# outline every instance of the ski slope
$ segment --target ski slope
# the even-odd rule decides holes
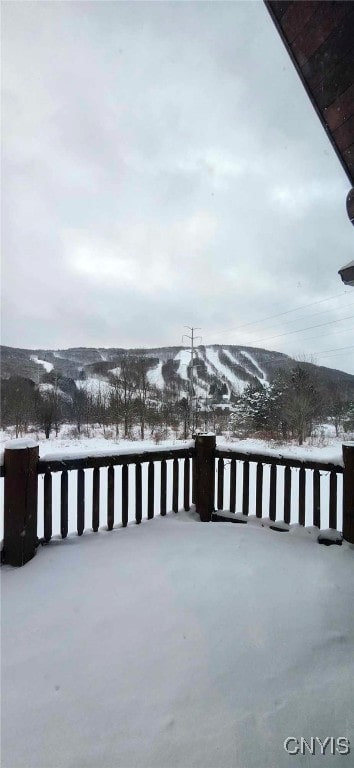
[[[250,361],[259,372],[260,373],[260,377],[263,383],[268,383],[266,373],[262,370],[257,362],[254,357],[244,350],[240,350],[242,355],[249,359]]]
[[[161,360],[157,365],[157,366],[152,369],[148,370],[147,375],[147,379],[150,385],[157,387],[159,389],[164,389],[165,383],[162,374],[162,367],[163,363]]]
[[[191,362],[191,353],[190,349],[183,349],[175,355],[174,360],[179,362],[178,374],[184,381],[189,381],[188,371],[188,367]]]
[[[53,364],[49,362],[40,359],[36,356],[31,354],[30,358],[31,360],[39,365],[42,365],[47,373],[50,373],[53,369]]]
[[[206,355],[208,360],[215,369],[216,367],[220,375],[224,377],[229,388],[236,392],[242,392],[247,384],[247,382],[243,381],[229,368],[220,361],[218,353],[218,349],[215,349],[211,347],[206,347]]]
[[[100,394],[103,396],[108,396],[112,390],[112,386],[104,379],[92,377],[88,377],[87,379],[83,380],[80,379],[75,381],[75,383],[78,389],[83,389],[89,393],[96,396]]]

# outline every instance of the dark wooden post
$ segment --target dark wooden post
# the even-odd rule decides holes
[[[211,521],[214,510],[215,480],[215,458],[216,436],[208,434],[197,434],[195,440],[196,455],[195,458],[196,511],[200,516],[200,520],[204,522]]]
[[[38,484],[37,467],[39,455],[38,445],[32,440],[26,439],[17,439],[8,444],[5,448],[4,456],[5,472],[4,505],[4,543],[2,555],[2,562],[14,566],[22,566],[35,556],[37,543],[37,510]]]
[[[344,465],[343,484],[343,538],[347,541],[354,544],[354,442],[350,442],[342,445]]]

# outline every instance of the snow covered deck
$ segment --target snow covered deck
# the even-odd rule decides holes
[[[295,764],[350,765],[351,756],[292,758],[282,748],[285,737],[342,736],[353,741],[354,681],[354,546],[344,542],[342,547],[318,547],[316,536],[304,529],[294,529],[286,535],[253,525],[200,524],[193,513],[180,513],[96,536],[72,537],[39,549],[35,558],[22,569],[3,568],[2,583],[3,606],[2,679],[3,713],[3,768],[231,768],[281,768]]]

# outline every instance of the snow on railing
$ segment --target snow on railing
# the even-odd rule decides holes
[[[98,449],[81,451],[71,451],[55,452],[44,454],[39,461],[44,462],[60,461],[85,460],[94,459],[97,457],[109,458],[117,456],[132,456],[139,455],[139,456],[152,454],[157,452],[162,453],[169,452],[177,452],[183,450],[193,449],[195,444],[193,440],[180,441],[178,445],[174,443],[168,444],[164,444],[161,450],[156,449],[151,447],[137,451],[135,447],[123,448],[106,449],[102,450]]]

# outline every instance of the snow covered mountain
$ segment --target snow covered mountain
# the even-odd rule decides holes
[[[188,392],[191,361],[191,350],[185,347],[164,347],[147,349],[97,348],[74,348],[55,350],[28,350],[2,346],[1,351],[2,362],[1,369],[1,377],[20,376],[30,379],[38,384],[56,376],[64,377],[74,385],[93,391],[108,389],[115,376],[119,376],[124,360],[131,358],[144,358],[147,366],[147,376],[150,384],[162,391],[167,387],[172,387],[179,392],[181,397]],[[194,388],[197,396],[204,397],[216,388],[225,399],[241,393],[247,384],[256,380],[266,385],[271,381],[279,370],[288,369],[294,362],[292,358],[284,354],[264,349],[231,345],[208,345],[196,347],[194,355]],[[323,384],[340,383],[354,392],[354,376],[331,368],[315,366]]]

